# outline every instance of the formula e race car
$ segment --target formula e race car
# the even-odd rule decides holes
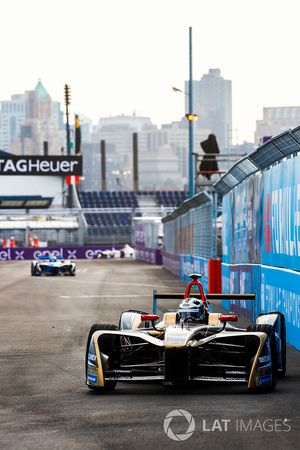
[[[100,250],[98,253],[98,259],[108,259],[117,258],[115,259],[122,258],[134,258],[135,256],[135,249],[130,246],[131,245],[125,244],[124,247],[119,250],[115,249],[114,247],[110,250],[111,249],[104,250]]]
[[[255,300],[255,294],[205,294],[199,274],[192,274],[184,294],[153,293],[154,309],[152,315],[138,310],[125,311],[121,314],[119,326],[108,324],[96,324],[91,327],[88,337],[86,351],[86,383],[90,389],[100,392],[114,389],[118,381],[158,381],[176,384],[206,381],[246,383],[249,391],[271,392],[275,388],[278,378],[285,376],[286,366],[286,343],[285,318],[281,312],[273,312],[258,315],[256,323],[244,328],[233,327],[230,323],[238,320],[237,314],[212,313],[208,299]],[[156,323],[160,317],[156,314],[157,299],[181,299],[177,312],[164,313],[162,321]],[[191,287],[199,289],[199,295],[191,292]]]
[[[75,262],[68,260],[64,260],[58,256],[51,255],[47,256],[41,256],[36,260],[31,261],[31,276],[40,276],[44,274],[47,275],[64,275],[75,276],[76,272],[76,267]]]

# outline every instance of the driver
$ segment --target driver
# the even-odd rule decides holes
[[[190,297],[183,300],[180,304],[177,313],[179,317],[180,321],[190,321],[199,323],[204,324],[208,324],[208,314],[207,309],[203,301],[193,297]]]

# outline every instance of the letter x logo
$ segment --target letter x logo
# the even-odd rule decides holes
[[[16,249],[15,254],[15,260],[24,260],[24,251],[17,251]]]
[[[78,250],[70,251],[72,250],[68,250],[68,259],[77,259],[76,255],[77,251]]]

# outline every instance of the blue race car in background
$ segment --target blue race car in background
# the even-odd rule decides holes
[[[40,276],[44,274],[47,275],[60,275],[60,274],[64,275],[75,276],[76,272],[76,266],[74,261],[68,260],[63,260],[61,257],[53,255],[46,256],[41,256],[36,260],[31,261],[31,276]]]

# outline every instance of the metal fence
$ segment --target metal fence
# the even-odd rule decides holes
[[[216,202],[215,195],[202,192],[189,200],[187,200],[171,214],[162,219],[164,226],[164,237],[165,251],[169,254],[174,255],[185,254],[207,258],[213,258],[217,256],[217,251]]]

